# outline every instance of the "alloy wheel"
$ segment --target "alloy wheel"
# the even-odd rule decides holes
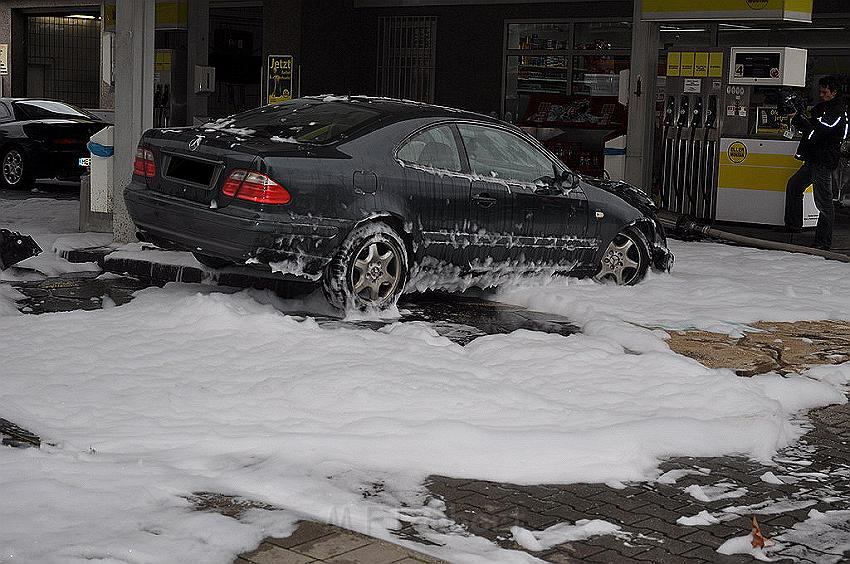
[[[613,280],[619,285],[631,285],[640,276],[642,256],[639,244],[630,233],[620,233],[609,245],[601,260],[601,268],[595,279],[600,281]]]
[[[390,242],[381,239],[371,241],[362,247],[356,256],[351,273],[351,284],[352,292],[367,304],[375,304],[394,294],[402,277],[398,252]]]
[[[14,186],[21,182],[23,175],[23,157],[19,151],[15,149],[10,149],[3,158],[2,169],[3,178],[6,184],[10,186]]]

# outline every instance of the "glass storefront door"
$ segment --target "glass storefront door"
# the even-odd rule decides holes
[[[632,26],[630,21],[528,21],[514,22],[508,21],[505,30],[503,120],[516,124],[539,139],[571,168],[583,173],[599,176],[604,174],[604,152],[605,142],[626,132],[626,107],[618,102],[621,71],[629,69]]]

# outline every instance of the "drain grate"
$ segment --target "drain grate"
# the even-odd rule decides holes
[[[97,310],[103,307],[104,298],[108,297],[116,305],[122,305],[129,302],[135,292],[149,285],[129,277],[102,277],[100,272],[87,272],[85,273],[73,273],[57,278],[26,282],[16,282],[11,285],[25,297],[17,302],[20,311],[30,314],[82,310]]]

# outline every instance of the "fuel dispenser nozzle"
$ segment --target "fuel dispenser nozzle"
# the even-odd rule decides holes
[[[665,127],[669,127],[673,125],[675,119],[676,105],[676,100],[674,96],[669,96],[667,104],[665,109],[664,122]]]
[[[704,127],[707,129],[714,129],[716,125],[717,107],[718,99],[716,95],[710,95],[707,109],[705,115],[705,122]]]
[[[695,100],[694,105],[692,112],[692,116],[691,125],[692,129],[694,129],[702,127],[703,119],[703,98],[698,96]]]
[[[677,122],[677,126],[681,128],[687,127],[690,115],[690,105],[688,96],[682,96],[680,104],[678,118]]]

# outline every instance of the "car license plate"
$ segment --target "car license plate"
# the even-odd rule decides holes
[[[91,163],[91,158],[87,157],[83,157],[85,158],[79,158],[79,166],[84,167],[90,167]]]

